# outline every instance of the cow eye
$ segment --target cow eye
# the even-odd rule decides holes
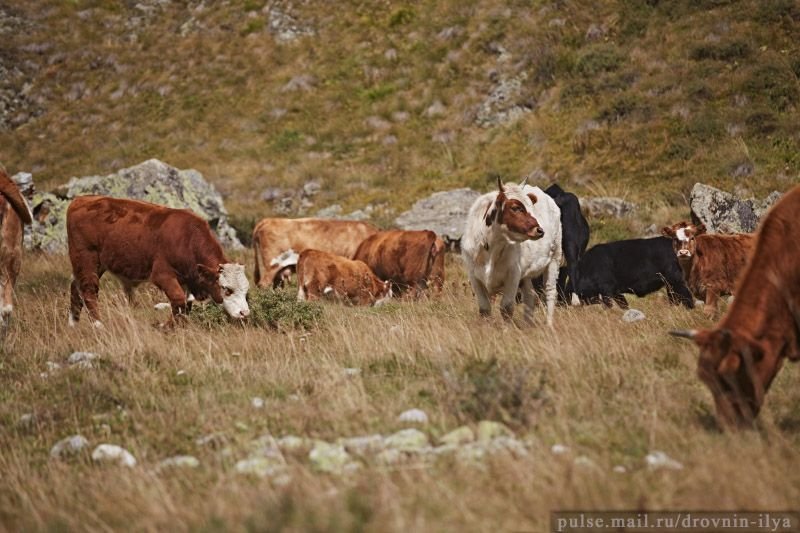
[[[518,206],[514,206],[513,208],[512,206],[512,210],[516,212],[519,212],[523,210],[522,207]]]
[[[223,289],[224,293],[225,296],[229,296],[233,294],[234,290],[228,287],[224,287]]]

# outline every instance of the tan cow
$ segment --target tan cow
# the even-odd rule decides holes
[[[285,267],[275,260],[281,253],[292,250],[298,254],[307,249],[314,249],[350,258],[364,239],[378,231],[376,227],[368,223],[355,221],[307,218],[294,219],[280,218],[264,218],[255,226],[253,234],[253,245],[255,256],[254,280],[258,287],[267,287],[279,284],[282,278],[276,279],[276,274]]]
[[[23,224],[30,224],[32,220],[32,215],[18,187],[1,167],[0,169],[0,326],[4,332],[13,310],[13,296],[14,288],[21,266],[22,252]]]
[[[249,285],[242,265],[229,261],[206,221],[188,210],[170,208],[141,201],[100,196],[82,196],[74,199],[67,210],[67,232],[69,256],[73,272],[69,321],[74,326],[85,304],[95,326],[100,326],[97,300],[100,277],[107,271],[119,278],[128,293],[141,282],[150,281],[166,293],[169,299],[174,317],[185,314],[188,308],[185,288],[199,300],[211,298],[233,318],[244,318],[250,313],[246,297]]]
[[[376,233],[367,238],[360,244],[353,257],[366,263],[380,279],[391,281],[395,292],[399,294],[411,290],[416,296],[430,284],[440,291],[444,281],[444,243],[433,231],[427,230],[412,231],[400,230],[389,230]]]
[[[380,280],[365,263],[318,250],[308,249],[300,253],[297,262],[298,300],[317,300],[324,297],[346,302],[356,305],[368,305],[379,304],[392,297],[391,283]]]

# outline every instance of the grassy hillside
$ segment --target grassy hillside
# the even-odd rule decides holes
[[[18,69],[8,82],[21,102],[0,134],[5,165],[12,171],[30,170],[44,189],[72,176],[105,173],[155,157],[179,167],[196,167],[228,195],[228,209],[241,217],[267,215],[272,207],[258,198],[266,186],[298,187],[311,178],[323,181],[323,192],[312,211],[336,201],[349,210],[384,201],[397,212],[428,192],[463,185],[485,190],[497,175],[513,180],[537,168],[581,194],[617,194],[641,203],[681,205],[696,180],[760,195],[798,181],[800,170],[800,127],[796,119],[800,92],[800,8],[794,0],[562,1],[483,1],[355,2],[232,0],[222,2],[73,0],[4,1],[0,6],[6,15],[0,53],[3,67]]]
[[[449,263],[447,289],[440,300],[396,303],[372,310],[325,305],[319,324],[308,330],[188,326],[164,334],[150,324],[166,317],[151,305],[163,297],[152,289],[137,292],[141,305],[131,310],[116,282],[104,281],[100,301],[106,329],[96,330],[85,320],[75,329],[66,327],[67,260],[63,257],[28,259],[18,290],[18,304],[0,367],[0,528],[11,530],[222,530],[483,531],[546,531],[551,509],[681,509],[780,510],[793,508],[800,497],[800,457],[798,365],[786,364],[769,392],[757,431],[723,435],[715,428],[711,395],[695,376],[696,352],[691,343],[667,336],[667,329],[708,325],[701,312],[667,305],[663,293],[631,302],[648,314],[643,322],[623,323],[619,311],[592,307],[557,310],[554,330],[546,329],[541,307],[533,328],[479,318],[459,263]],[[446,456],[427,467],[412,459],[389,467],[366,459],[359,470],[343,475],[315,473],[306,454],[286,454],[286,476],[261,478],[237,473],[234,466],[263,434],[326,440],[379,433],[386,435],[405,427],[396,416],[413,406],[427,411],[431,423],[420,427],[433,440],[461,425],[487,419],[505,422],[527,446],[525,455],[502,453],[475,461]],[[139,462],[134,469],[93,464],[87,453],[66,461],[50,460],[49,449],[58,440],[80,432],[95,446],[103,442],[121,445],[133,453]],[[659,449],[684,465],[682,470],[649,470],[643,457]],[[201,463],[196,469],[157,469],[161,460],[178,454],[193,454]],[[91,370],[67,366],[66,359],[75,350],[89,350],[102,356]],[[564,455],[552,454],[555,443],[570,448]],[[253,408],[251,398],[263,398],[263,408]],[[47,362],[61,363],[63,369],[50,371]],[[361,369],[358,375],[344,373],[346,368]],[[210,444],[196,443],[211,434]]]

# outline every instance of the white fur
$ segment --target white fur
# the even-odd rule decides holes
[[[545,273],[545,288],[547,311],[547,324],[552,326],[556,295],[556,283],[559,265],[562,261],[560,210],[552,198],[537,187],[527,185],[523,187],[507,183],[504,187],[506,198],[520,200],[528,211],[535,217],[544,232],[544,236],[537,240],[515,241],[516,235],[510,235],[506,227],[496,223],[486,226],[484,215],[497,198],[498,191],[485,194],[476,200],[468,213],[464,235],[462,239],[462,256],[481,314],[489,314],[491,310],[491,296],[502,293],[501,308],[508,316],[512,313],[518,287],[522,281],[522,292],[526,318],[530,319],[535,302],[535,297],[530,280]],[[533,205],[528,196],[532,192],[539,200]]]
[[[277,256],[270,261],[270,266],[278,266],[279,270],[284,268],[290,266],[296,265],[299,259],[299,254],[290,248]]]
[[[676,236],[680,241],[684,242],[688,242],[689,240],[688,236],[686,235],[685,228],[679,228],[676,232]]]
[[[250,312],[246,298],[249,287],[249,283],[245,274],[244,265],[233,263],[227,263],[220,266],[219,279],[218,281],[223,292],[223,307],[228,314],[234,318],[243,318],[248,316]],[[226,295],[226,289],[233,291],[230,295]]]

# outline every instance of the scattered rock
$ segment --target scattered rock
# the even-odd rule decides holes
[[[360,376],[362,372],[360,368],[346,368],[343,370],[343,374],[347,377],[353,377]]]
[[[414,409],[407,410],[402,413],[398,416],[398,421],[401,422],[423,424],[428,424],[428,418],[427,414],[423,411],[419,409],[414,408]]]
[[[628,308],[630,309],[626,310],[622,317],[622,321],[627,323],[643,320],[647,317],[642,311],[632,308]]]
[[[159,302],[154,305],[154,309],[158,310],[162,310],[171,309],[171,304],[167,302]]]
[[[343,445],[346,451],[360,457],[364,457],[368,455],[373,455],[378,453],[384,449],[384,440],[381,434],[375,434],[364,436],[352,437],[339,440],[339,443]]]
[[[481,127],[487,128],[499,125],[509,124],[516,121],[525,114],[531,112],[535,106],[532,102],[521,98],[522,90],[528,76],[526,72],[513,76],[497,76],[496,82],[483,102],[479,105],[475,114],[475,124]]]
[[[253,397],[251,400],[251,404],[253,408],[257,409],[261,409],[265,406],[265,402],[262,398],[258,397]]]
[[[27,249],[35,249],[50,253],[66,253],[66,209],[72,199],[79,195],[95,194],[123,198],[133,198],[175,208],[187,208],[209,222],[223,246],[238,249],[243,248],[228,220],[228,214],[223,204],[221,196],[211,184],[196,170],[179,170],[156,159],[152,159],[106,176],[94,176],[72,179],[65,185],[52,192],[35,194],[33,201],[34,223],[26,228],[25,245]]]
[[[636,208],[635,204],[616,197],[588,197],[584,198],[579,198],[582,210],[590,217],[607,217],[622,218],[628,215]]]
[[[416,451],[430,444],[426,434],[414,428],[399,431],[385,438],[384,443],[386,447],[402,451]]]
[[[30,413],[25,413],[18,418],[17,425],[18,428],[27,430],[32,428],[36,422],[36,418],[34,414]]]
[[[327,473],[340,474],[356,468],[357,463],[352,462],[350,455],[349,455],[342,444],[332,444],[322,441],[318,441],[309,453],[309,459],[313,468],[318,471]]]
[[[592,42],[597,41],[604,39],[607,35],[608,31],[608,27],[604,24],[596,24],[594,23],[590,25],[585,34],[585,37],[588,42]]]
[[[269,2],[265,8],[268,19],[268,29],[278,43],[289,43],[297,40],[305,36],[314,35],[315,31],[311,26],[301,24],[289,11],[291,4],[283,6],[286,2]]]
[[[75,435],[73,436],[67,437],[59,441],[51,448],[50,453],[51,458],[58,459],[64,459],[76,455],[85,449],[89,444],[88,440],[83,435]]]
[[[475,434],[471,428],[467,426],[462,426],[440,437],[439,442],[443,445],[447,445],[456,446],[472,442],[475,440]]]
[[[754,164],[750,161],[745,161],[734,166],[729,173],[731,177],[736,178],[748,177],[753,175],[755,171]]]
[[[493,421],[483,420],[478,423],[477,432],[477,438],[479,442],[487,442],[499,437],[508,437],[513,438],[514,434],[508,427],[501,423]]]
[[[134,456],[129,452],[120,446],[111,444],[99,444],[94,450],[91,455],[92,459],[96,462],[116,463],[121,466],[132,467],[136,466],[137,462]]]
[[[287,475],[285,464],[277,464],[269,458],[263,457],[250,457],[236,462],[234,469],[237,473],[247,475],[253,475],[259,477],[282,477]]]
[[[586,468],[595,469],[599,469],[596,463],[586,455],[580,455],[574,459],[573,464],[576,466]]]
[[[423,113],[426,117],[435,117],[443,115],[446,113],[446,108],[443,103],[439,100],[435,100]]]
[[[385,131],[390,130],[392,126],[391,122],[376,116],[371,116],[366,118],[364,122],[366,126],[374,130],[379,131]]]
[[[684,468],[682,464],[674,459],[670,458],[664,451],[654,451],[645,456],[645,461],[649,469],[653,470],[662,469],[680,470]]]
[[[622,465],[615,465],[612,470],[615,473],[626,473],[627,471],[626,467]]]
[[[551,448],[551,452],[555,455],[563,455],[569,452],[569,447],[562,444],[554,444]]]
[[[198,447],[208,447],[215,450],[220,449],[227,444],[227,438],[224,434],[220,433],[213,433],[208,435],[197,438],[195,442]]]
[[[782,194],[776,190],[763,200],[757,200],[753,198],[743,199],[729,193],[708,185],[696,183],[693,188],[690,195],[690,206],[693,221],[705,223],[709,233],[747,233],[756,231],[760,219]]]
[[[280,88],[281,92],[296,92],[300,91],[305,92],[310,92],[315,89],[316,81],[316,77],[309,75],[298,75],[293,77],[285,84]]]
[[[77,351],[71,354],[68,359],[68,363],[71,365],[76,365],[82,368],[93,368],[92,361],[98,360],[101,357],[97,354],[90,352]]]
[[[322,187],[320,180],[312,180],[307,182],[303,185],[302,192],[302,196],[308,198],[312,197],[316,195],[321,191]]]
[[[288,435],[282,437],[276,441],[278,446],[282,452],[292,455],[306,455],[314,445],[312,440],[292,435]]]
[[[196,468],[200,466],[200,462],[196,457],[189,455],[178,455],[162,460],[158,465],[157,469],[158,471],[171,468]]]
[[[446,236],[451,239],[460,239],[463,235],[465,223],[469,209],[481,193],[468,188],[462,188],[448,191],[437,192],[426,198],[417,201],[410,210],[403,213],[396,218],[395,223],[400,229],[409,230],[417,230],[430,229],[443,238]]]

